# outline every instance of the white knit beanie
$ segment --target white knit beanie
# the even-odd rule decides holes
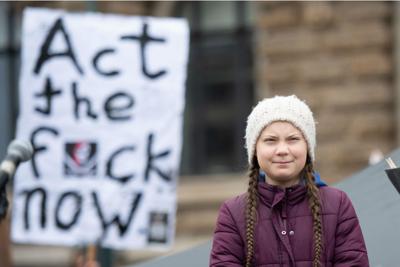
[[[312,112],[306,103],[297,98],[294,94],[290,96],[276,96],[271,98],[267,98],[261,101],[254,107],[247,120],[246,134],[245,137],[249,165],[254,157],[256,143],[260,134],[265,127],[275,121],[286,121],[290,122],[302,132],[307,143],[309,155],[312,161],[316,160],[314,152],[316,144],[316,135],[315,124]]]

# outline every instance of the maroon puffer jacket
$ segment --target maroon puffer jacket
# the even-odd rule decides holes
[[[304,185],[297,185],[290,188],[283,189],[261,182],[258,186],[259,197],[258,216],[255,231],[255,247],[254,266],[273,267],[312,267],[313,255],[313,222],[306,195],[306,189]],[[319,188],[322,205],[323,234],[324,248],[321,260],[322,266],[327,267],[368,267],[369,265],[367,253],[359,222],[350,200],[345,193],[335,188],[325,186]],[[210,260],[210,266],[227,267],[234,267],[244,266],[246,257],[245,212],[246,201],[245,193],[223,203],[220,209],[214,236]]]

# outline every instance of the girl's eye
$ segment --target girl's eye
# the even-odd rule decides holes
[[[289,140],[292,141],[297,141],[301,139],[298,137],[290,137]]]
[[[271,138],[268,138],[264,139],[264,142],[269,142],[270,143],[275,141],[276,140]]]

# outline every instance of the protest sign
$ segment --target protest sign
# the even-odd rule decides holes
[[[128,249],[169,246],[173,241],[175,222],[177,181],[181,151],[186,72],[189,44],[189,30],[186,21],[182,19],[124,16],[94,13],[69,13],[59,10],[28,8],[23,13],[21,69],[19,91],[19,116],[17,126],[17,137],[30,140],[34,147],[34,156],[30,163],[21,166],[15,177],[12,222],[12,239],[16,242],[63,245],[78,245],[90,243],[101,243],[104,247]]]

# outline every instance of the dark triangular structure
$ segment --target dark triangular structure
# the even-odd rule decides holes
[[[390,181],[385,172],[389,167],[384,160],[379,163],[364,170],[354,175],[335,186],[345,191],[350,197],[358,215],[369,254],[370,266],[399,266],[400,262],[398,257],[399,249],[398,245],[400,240],[400,195]],[[400,150],[395,150],[390,156],[397,165],[400,165]]]
[[[390,181],[384,170],[389,168],[384,160],[379,163],[369,167],[334,186],[343,190],[350,196],[359,218],[369,254],[370,266],[391,267],[400,265],[399,255],[400,227],[400,195]],[[211,245],[211,240],[209,242],[183,252],[161,258],[137,265],[134,267],[173,267],[180,266],[203,267],[208,266],[209,256]],[[390,155],[397,166],[400,166],[400,150],[397,150]]]

